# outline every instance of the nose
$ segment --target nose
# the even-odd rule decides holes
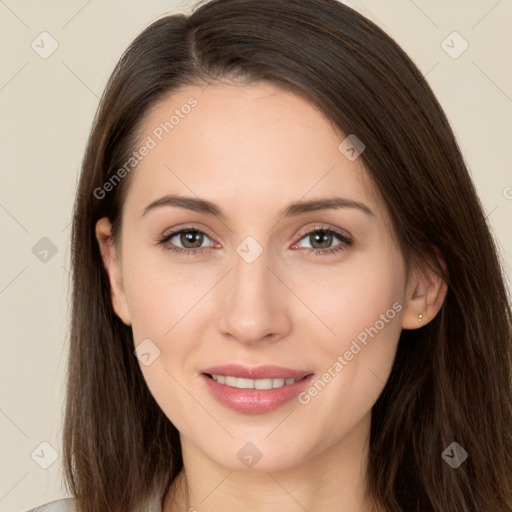
[[[289,308],[292,296],[291,292],[283,283],[285,276],[281,276],[278,269],[271,268],[268,252],[264,250],[254,261],[249,262],[235,253],[233,260],[233,267],[224,280],[219,291],[219,305],[218,328],[224,335],[229,336],[245,344],[258,344],[263,341],[273,341],[286,336],[291,331],[291,321]]]

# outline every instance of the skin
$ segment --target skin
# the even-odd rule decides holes
[[[109,218],[97,222],[96,234],[111,284],[112,303],[118,316],[133,329],[135,347],[148,337],[161,353],[149,366],[140,365],[148,386],[160,407],[180,432],[185,469],[167,492],[164,511],[184,511],[189,506],[201,511],[339,511],[342,502],[344,512],[367,512],[374,510],[364,494],[371,410],[389,377],[401,329],[421,328],[438,313],[446,293],[446,284],[423,264],[407,276],[403,257],[395,243],[388,212],[359,158],[352,162],[337,148],[344,138],[319,111],[299,97],[263,81],[249,85],[211,85],[205,89],[189,86],[167,97],[147,114],[141,141],[193,95],[199,103],[138,165],[123,208],[121,242],[112,245]],[[209,393],[199,374],[205,367],[234,361],[250,366],[272,364],[313,371],[318,378],[347,351],[358,334],[374,324],[396,302],[402,308],[307,405],[293,399],[273,412],[245,415],[222,406]],[[287,219],[277,213],[293,201],[327,198],[335,195],[364,203],[375,215],[353,208],[312,211]],[[216,203],[226,215],[224,221],[208,214],[169,206],[154,209],[142,216],[145,206],[168,193],[199,197]],[[205,230],[206,236],[195,245],[177,235],[169,242],[183,248],[206,247],[205,252],[194,256],[178,255],[158,244],[158,238],[184,227]],[[331,228],[351,236],[354,244],[333,255],[314,255],[308,249],[328,250],[344,243],[335,235],[323,247],[302,231],[312,229]],[[251,235],[264,251],[249,264],[235,250],[246,237]],[[249,441],[263,454],[253,468],[244,467],[236,453]],[[186,472],[190,500],[187,504],[183,493]]]

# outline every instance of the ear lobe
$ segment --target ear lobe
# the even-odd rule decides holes
[[[128,310],[126,296],[122,279],[122,274],[120,260],[118,256],[116,248],[112,241],[111,228],[111,224],[108,217],[104,217],[96,223],[95,232],[103,262],[106,271],[109,277],[112,306],[118,317],[127,325],[131,325],[130,315]]]
[[[402,319],[402,329],[417,329],[429,323],[438,313],[441,308],[447,293],[448,287],[444,279],[425,262],[421,262],[421,266],[416,267],[409,281]],[[434,248],[439,262],[446,274],[446,265],[438,249]]]

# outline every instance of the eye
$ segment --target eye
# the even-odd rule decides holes
[[[317,227],[306,232],[301,235],[301,240],[304,239],[309,240],[312,247],[305,249],[310,253],[317,255],[329,255],[335,253],[340,252],[353,245],[353,240],[346,235],[333,229],[327,228],[319,228]],[[341,242],[333,247],[331,247],[334,238],[338,238]],[[298,244],[294,244],[293,248],[298,247]]]
[[[186,228],[172,232],[164,236],[159,242],[165,249],[170,250],[176,253],[188,255],[193,255],[204,252],[207,247],[201,247],[205,237],[211,240],[206,233],[196,228]],[[183,244],[181,248],[177,243]],[[174,242],[173,239],[177,239]]]

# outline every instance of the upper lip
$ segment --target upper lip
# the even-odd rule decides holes
[[[312,371],[303,370],[299,370],[271,365],[266,365],[254,367],[249,367],[233,363],[222,365],[209,367],[202,370],[202,373],[227,376],[231,376],[239,378],[257,379],[280,378],[294,378],[299,379],[313,373]]]

